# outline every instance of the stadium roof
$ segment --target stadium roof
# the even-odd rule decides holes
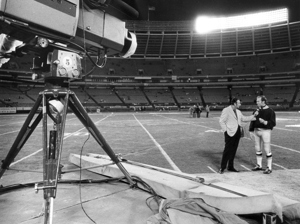
[[[158,21],[179,21],[194,20],[198,15],[219,16],[231,16],[260,11],[274,10],[280,8],[288,8],[289,12],[289,22],[300,21],[300,0],[253,0],[249,1],[245,0],[124,0],[127,4],[135,8],[139,13],[139,17],[137,18],[121,15],[122,19],[131,20]],[[108,12],[112,11],[111,7]],[[116,2],[119,0],[113,0]]]

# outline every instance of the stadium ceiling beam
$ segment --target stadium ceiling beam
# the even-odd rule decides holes
[[[187,76],[177,76],[177,79],[195,79],[220,78],[246,78],[261,77],[261,76],[265,77],[270,76],[268,77],[277,76],[278,76],[300,75],[300,71],[291,71],[287,72],[282,72],[262,73],[258,73],[240,74],[212,75],[206,76],[208,75]],[[26,80],[31,80],[32,82],[32,78],[33,72],[27,71],[20,71],[12,70],[0,69],[0,79],[4,79],[9,77],[17,79]],[[121,79],[126,78],[131,79],[135,79],[136,76],[117,76],[97,75],[91,75],[87,78],[93,78],[97,79],[106,78],[112,78]],[[170,76],[163,76],[155,77],[151,76],[148,78],[165,79],[172,79],[172,77]]]
[[[208,87],[206,86],[217,87],[230,85],[235,86],[239,86],[243,85],[247,86],[251,85],[270,84],[279,84],[277,85],[286,84],[291,84],[300,83],[300,78],[297,79],[273,80],[263,80],[253,81],[223,82],[206,82],[184,83],[138,83],[134,82],[130,83],[114,83],[106,82],[108,83],[98,82],[74,82],[73,81],[72,86],[86,86],[107,87],[167,87],[171,86],[176,87],[194,87],[203,86]]]
[[[8,77],[0,77],[0,84],[22,84],[39,85],[44,85],[44,82],[37,81],[33,81],[28,79],[24,80],[25,79],[19,79]]]
[[[296,75],[300,75],[300,71],[291,71],[287,72],[281,72],[263,73],[259,73],[239,74],[229,74],[223,75],[225,74],[219,75],[207,75],[187,76],[177,76],[177,79],[186,79],[191,78],[189,79],[210,78],[242,78],[240,77],[246,78],[250,78],[264,76],[281,76]],[[93,78],[97,79],[102,78],[119,78],[123,79],[124,78],[133,79],[137,76],[117,76],[97,75],[91,75],[87,78]],[[153,76],[149,76],[150,80],[151,78],[160,79],[172,79],[172,76],[157,76],[159,77]]]

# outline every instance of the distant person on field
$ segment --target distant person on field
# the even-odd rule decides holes
[[[208,118],[209,117],[210,107],[209,105],[206,105],[205,109],[206,111],[206,118]]]
[[[200,114],[200,118],[201,116],[202,110],[202,106],[200,105],[199,104]]]
[[[222,113],[219,120],[220,125],[224,133],[225,141],[225,146],[222,157],[221,163],[221,167],[219,171],[220,174],[223,174],[227,166],[227,171],[235,172],[239,172],[234,166],[234,160],[235,156],[241,136],[241,122],[250,122],[251,120],[255,120],[256,113],[250,116],[244,116],[238,108],[241,106],[240,100],[234,97],[231,101],[231,105],[223,109]]]
[[[200,118],[201,111],[200,106],[197,105],[195,109],[197,119],[198,118]]]
[[[257,165],[251,171],[258,171],[262,170],[262,148],[265,151],[267,160],[267,167],[263,173],[268,174],[272,173],[272,155],[270,143],[271,141],[271,132],[276,125],[276,116],[274,111],[267,104],[267,98],[264,96],[257,96],[256,103],[258,107],[258,115],[256,116],[256,120],[251,123],[249,131],[252,136],[254,136],[255,144],[256,155]]]
[[[196,117],[196,110],[197,106],[195,104],[193,107],[193,117]]]
[[[189,115],[191,119],[193,116],[194,110],[194,106],[191,106],[189,109]]]

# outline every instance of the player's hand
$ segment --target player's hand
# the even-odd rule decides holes
[[[265,124],[263,125],[267,125],[268,122],[261,118],[259,118],[260,123]]]

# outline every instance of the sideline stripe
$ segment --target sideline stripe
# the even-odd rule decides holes
[[[274,129],[285,130],[285,131],[298,132],[297,130],[288,129],[276,127],[274,127]]]
[[[251,169],[250,169],[245,166],[241,164],[240,165],[240,166],[249,171],[251,171]]]
[[[141,123],[136,117],[134,114],[133,115],[136,120],[149,136],[151,139],[155,144],[158,148],[169,163],[172,167],[175,170],[181,172],[181,171],[172,160],[167,154],[161,146],[148,131]]]
[[[177,119],[171,118],[169,118],[165,116],[160,115],[156,115],[156,116],[160,116],[168,119],[177,121],[178,122],[187,124],[197,126],[203,127],[211,130],[215,130],[219,132],[220,132],[221,128],[219,129],[217,129],[201,125],[193,123],[181,121]]]
[[[168,119],[177,121],[179,122],[188,124],[192,125],[199,126],[211,129],[212,130],[218,130],[219,132],[219,129],[216,129],[201,125],[193,124],[194,123],[185,122],[175,119],[166,117],[161,115],[157,115],[155,116],[160,116]],[[297,150],[285,147],[273,144],[270,144],[270,145],[284,149],[288,150],[293,152],[300,153],[300,151],[297,151]],[[247,137],[244,137],[244,138],[252,141],[252,139]]]
[[[207,166],[212,172],[217,173],[217,171],[216,171],[209,166]]]
[[[0,135],[0,136],[13,133],[18,132],[21,130],[16,130],[14,131],[8,132],[1,134]]]
[[[0,134],[0,136],[13,133],[18,132],[21,130],[16,130],[14,131],[8,132]],[[36,127],[37,128],[39,128],[43,126],[41,124]],[[68,121],[74,119],[73,117],[72,119],[65,120]],[[47,126],[49,125],[53,125],[51,124],[49,124],[48,122]],[[22,122],[17,122],[20,123]]]
[[[270,144],[270,145],[284,149],[288,150],[293,152],[300,153],[300,151],[295,150],[290,148],[285,147],[273,144]]]
[[[24,123],[24,121],[19,121],[21,122],[17,122],[6,124],[0,125],[1,126],[8,126],[13,124]]]
[[[288,169],[278,164],[274,163],[272,164],[276,166],[277,166],[285,170],[286,170]]]
[[[269,144],[272,146],[273,146],[284,149],[288,150],[293,152],[300,153],[300,151],[293,149],[281,146],[273,144]],[[255,141],[251,139],[252,138],[245,137],[243,138],[251,141]]]
[[[10,166],[12,166],[32,156],[42,151],[44,149],[42,148],[33,153],[25,157],[24,157],[17,161],[10,164]],[[69,137],[70,137],[84,129],[87,129],[85,128],[86,127],[82,128],[72,133],[70,133],[62,139],[64,140],[68,138]],[[106,117],[96,122],[95,123],[95,124],[102,121],[110,116],[111,116],[111,114]]]

